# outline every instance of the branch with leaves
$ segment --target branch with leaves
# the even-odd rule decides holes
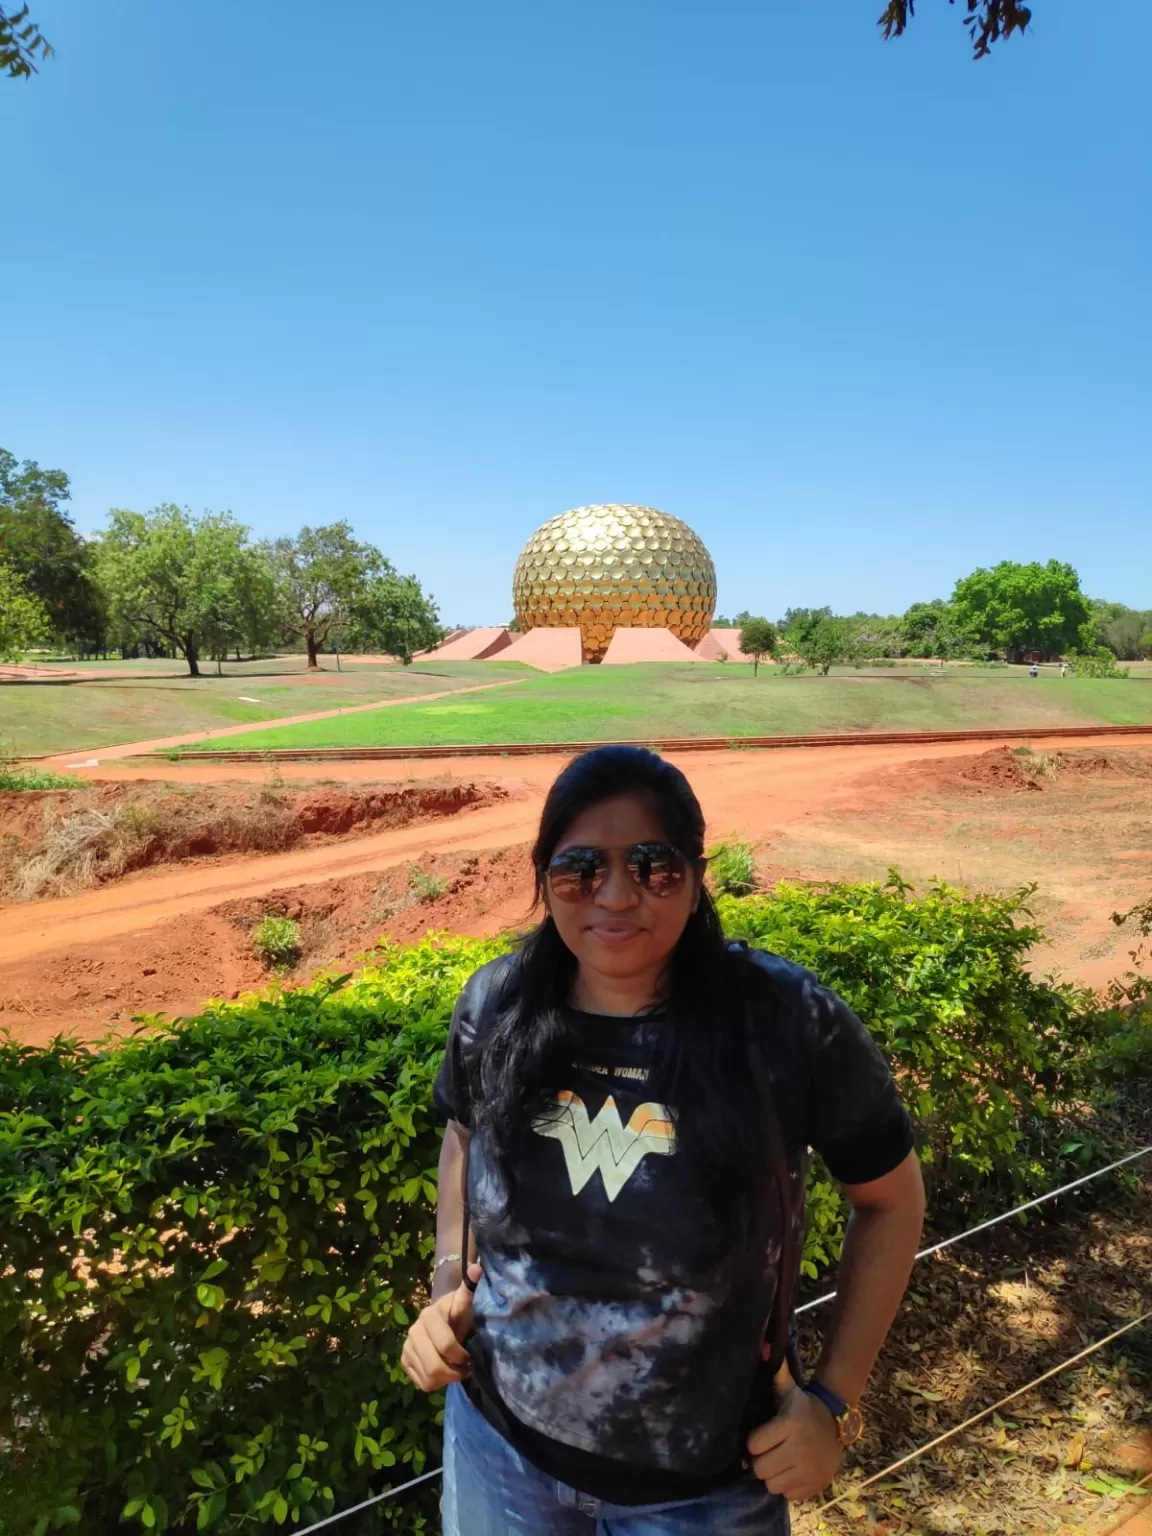
[[[29,19],[29,5],[25,3],[19,11],[9,12],[0,4],[0,73],[7,73],[10,78],[28,78],[39,72],[37,60],[43,61],[53,54],[54,50],[40,32],[36,23]]]
[[[973,44],[973,58],[978,59],[987,56],[993,44],[1017,32],[1024,32],[1033,20],[1031,8],[1014,0],[961,0],[966,8],[964,22]],[[902,35],[915,14],[915,0],[890,0],[878,21],[886,40]]]

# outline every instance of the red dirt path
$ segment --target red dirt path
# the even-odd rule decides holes
[[[324,908],[333,931],[325,937],[331,959],[344,961],[383,930],[405,938],[430,927],[485,933],[525,917],[532,888],[524,848],[532,836],[543,796],[565,759],[538,757],[512,760],[494,774],[494,759],[455,759],[420,766],[456,780],[483,776],[504,786],[511,798],[467,815],[274,854],[143,872],[77,896],[6,908],[3,915],[4,957],[0,962],[0,1020],[25,1038],[42,1040],[67,1023],[93,1033],[114,1014],[151,1009],[185,1012],[209,995],[224,995],[262,980],[241,935],[224,944],[230,905],[257,901],[271,909],[290,892],[310,922]],[[792,874],[818,878],[841,872],[807,855],[831,843],[883,811],[880,838],[891,837],[892,861],[903,865],[904,807],[935,804],[924,778],[948,773],[948,759],[957,759],[960,779],[974,758],[973,744],[860,745],[790,752],[724,751],[686,755],[682,764],[701,798],[713,837],[736,836],[761,844],[768,878]],[[1071,942],[1041,954],[1039,964],[1101,986],[1120,970],[1131,942],[1108,921],[1118,902],[1114,886],[1077,882]],[[260,765],[111,762],[84,775],[97,780],[175,779],[186,784],[267,780]],[[408,860],[448,881],[442,898],[373,919],[371,890],[401,880]],[[407,763],[343,762],[325,766],[327,781],[403,780],[412,774]],[[1152,743],[1102,736],[1082,744],[1085,749],[1115,748],[1152,765]],[[1032,874],[1033,849],[999,841],[1024,869],[1021,882]],[[285,782],[316,778],[316,766],[287,764],[282,773]],[[940,779],[940,816],[959,820]],[[77,1010],[67,1000],[84,986],[83,968],[94,978]],[[510,862],[495,880],[491,861],[507,849]],[[473,855],[483,856],[479,873],[460,874]],[[976,796],[996,790],[978,783],[965,792]],[[1008,789],[996,809],[1023,792]],[[1132,875],[1142,880],[1145,866],[1136,863]]]

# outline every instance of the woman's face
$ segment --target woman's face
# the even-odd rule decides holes
[[[691,867],[682,889],[667,896],[656,897],[630,879],[620,855],[615,855],[602,886],[586,898],[572,902],[554,898],[545,884],[546,903],[561,938],[583,968],[617,980],[651,973],[655,980],[673,950],[699,900],[699,877]],[[625,848],[635,843],[670,841],[648,800],[644,796],[624,795],[595,804],[576,817],[557,843],[554,855],[574,847]]]

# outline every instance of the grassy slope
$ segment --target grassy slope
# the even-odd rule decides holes
[[[225,666],[224,676],[167,676],[50,683],[0,683],[0,747],[21,754],[77,750],[278,718],[393,698],[428,694],[533,674],[513,664],[455,662],[417,663],[410,667],[357,665],[338,673],[328,658],[322,672],[308,676],[301,659],[291,658],[281,661]],[[241,695],[259,702],[244,702]]]
[[[644,664],[631,667],[591,668],[550,676],[534,676],[515,689],[453,701],[444,700],[257,733],[244,739],[245,748],[627,739],[660,740],[671,736],[783,734],[818,732],[1152,722],[1152,681],[1117,682],[1028,677],[1026,671],[920,670],[907,675],[890,671],[783,677],[720,664]]]

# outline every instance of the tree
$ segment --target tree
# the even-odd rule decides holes
[[[0,558],[18,572],[46,610],[58,636],[81,643],[98,641],[106,627],[103,598],[94,581],[89,551],[61,505],[70,498],[70,479],[63,470],[46,470],[30,459],[20,464],[12,453],[0,448]]]
[[[742,654],[752,657],[754,664],[754,677],[758,675],[758,668],[761,660],[766,656],[774,656],[779,644],[779,636],[775,626],[768,620],[760,617],[746,616],[740,630],[739,648]]]
[[[958,619],[952,604],[942,599],[936,599],[912,604],[900,621],[907,654],[916,657],[940,659],[941,663],[963,654],[972,642]]]
[[[333,631],[349,625],[356,603],[365,598],[371,579],[395,574],[390,564],[375,547],[355,541],[349,522],[343,520],[320,528],[303,527],[296,538],[280,539],[265,547],[277,586],[282,626],[287,633],[305,641],[309,668],[318,668],[318,652]]]
[[[789,637],[789,643],[794,652],[807,664],[827,676],[833,663],[849,660],[856,651],[854,627],[850,620],[834,616],[829,613],[798,634],[796,638]]]
[[[1090,603],[1081,591],[1079,577],[1071,565],[1051,559],[1045,564],[1035,562],[1025,565],[1004,560],[992,569],[979,569],[957,583],[952,598],[956,618],[977,642],[1005,652],[1009,661],[1018,661],[1033,651],[1050,656],[1094,646]]]
[[[1152,625],[1152,611],[1132,609],[1123,604],[1094,599],[1091,603],[1095,642],[1096,646],[1107,646],[1120,660],[1137,660],[1143,655],[1142,638]]]
[[[52,630],[49,615],[41,602],[29,589],[26,582],[10,565],[0,561],[0,661],[17,661],[25,650],[43,643],[50,638]]]
[[[161,637],[186,659],[190,675],[198,677],[201,653],[220,655],[243,633],[251,584],[264,580],[270,612],[274,587],[248,542],[248,530],[228,513],[204,513],[198,516],[173,504],[164,504],[145,514],[115,508],[109,515],[110,524],[98,543],[97,570],[108,597],[110,622],[122,634],[136,638],[143,630]]]
[[[966,8],[964,22],[973,44],[975,60],[985,57],[995,42],[1008,37],[1014,32],[1024,32],[1033,20],[1031,8],[1014,0],[961,0]],[[915,0],[889,0],[878,22],[886,40],[902,35],[915,12]]]
[[[42,61],[54,53],[54,49],[40,33],[37,25],[29,17],[29,6],[25,3],[19,10],[13,11],[0,4],[0,73],[6,73],[11,78],[28,78],[37,72],[37,55]]]
[[[357,649],[377,648],[399,659],[407,667],[416,653],[438,644],[445,634],[433,599],[425,594],[415,576],[401,576],[391,573],[370,579],[353,605],[349,634],[349,645]]]

